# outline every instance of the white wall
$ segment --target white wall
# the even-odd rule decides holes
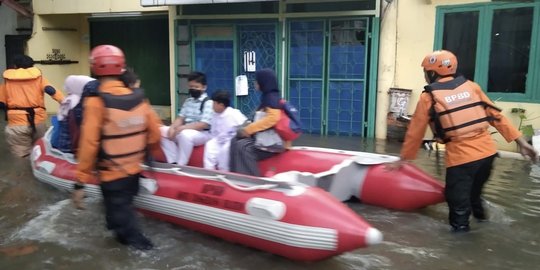
[[[0,73],[6,69],[6,63],[5,40],[5,35],[12,35],[17,34],[16,30],[17,26],[17,13],[12,9],[5,5],[0,5],[0,22],[1,20],[0,27]],[[0,83],[4,82],[2,76],[0,76]]]
[[[89,13],[118,12],[135,12],[142,11],[146,12],[153,11],[168,11],[168,6],[156,7],[149,7],[143,8],[140,4],[140,0],[33,0],[33,7],[34,13],[42,15],[47,14],[66,14]]]

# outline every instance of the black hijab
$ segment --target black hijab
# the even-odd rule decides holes
[[[280,102],[281,98],[280,92],[278,86],[277,78],[273,70],[269,69],[262,69],[255,72],[255,78],[259,86],[260,91],[262,92],[260,105],[259,108],[260,109],[267,107],[277,109],[281,108]]]

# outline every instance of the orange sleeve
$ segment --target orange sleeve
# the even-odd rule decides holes
[[[156,113],[152,108],[148,102],[147,104],[149,108],[149,112],[147,116],[148,126],[148,139],[147,144],[151,145],[159,143],[161,138],[161,134],[159,128],[162,123],[161,120]]]
[[[490,122],[491,125],[496,128],[499,133],[504,137],[507,142],[511,142],[522,136],[522,133],[516,128],[513,125],[500,111],[495,108],[487,107],[486,111],[487,115],[492,117],[496,120]],[[484,102],[492,106],[496,107],[493,102],[489,99],[477,84],[476,90],[478,91],[481,98]]]
[[[244,128],[244,130],[247,134],[251,135],[260,131],[262,131],[271,128],[277,124],[280,119],[281,114],[281,110],[267,107],[265,110],[266,114],[263,118],[248,125]]]
[[[6,104],[5,84],[0,84],[0,102]]]
[[[400,154],[401,158],[405,160],[411,160],[415,159],[418,151],[423,141],[424,137],[429,121],[429,109],[431,105],[431,98],[428,93],[421,94],[419,102],[417,104],[415,111],[409,124],[407,130]]]
[[[76,176],[78,181],[80,181],[84,183],[88,181],[92,178],[95,167],[100,140],[101,130],[101,126],[103,121],[104,105],[100,97],[87,97],[84,101],[84,105],[83,120],[81,125],[80,136],[77,158],[79,162],[77,166]]]

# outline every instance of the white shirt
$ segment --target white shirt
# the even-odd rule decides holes
[[[232,139],[236,134],[237,128],[247,121],[247,118],[240,110],[228,107],[221,113],[214,113],[211,123],[211,128],[210,132],[213,137],[217,140],[219,144],[223,144]]]

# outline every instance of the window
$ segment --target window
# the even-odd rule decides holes
[[[527,75],[530,56],[531,33],[532,31],[533,8],[515,8],[511,9],[502,9],[494,11],[492,24],[491,39],[490,43],[491,47],[489,59],[488,84],[488,92],[525,93]]]
[[[449,50],[455,53],[459,60],[458,71],[466,77],[479,83],[492,99],[508,101],[533,102],[540,102],[540,64],[540,47],[539,23],[540,11],[540,2],[532,2],[510,3],[488,3],[439,7],[437,11],[437,29],[435,47]]]
[[[441,47],[453,52],[459,56],[459,72],[465,76],[468,80],[474,80],[475,70],[475,63],[477,42],[478,30],[478,25],[479,11],[471,11],[469,12],[461,12],[449,13],[444,15],[444,25],[443,46]]]

